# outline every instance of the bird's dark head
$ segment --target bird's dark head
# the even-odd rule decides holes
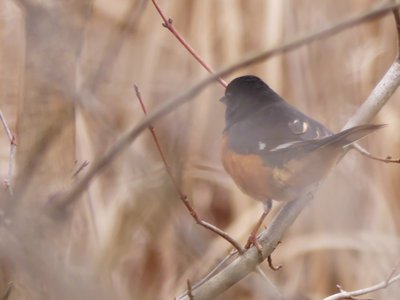
[[[281,99],[264,81],[257,77],[252,75],[248,75],[236,78],[229,83],[226,89],[225,94],[220,100],[222,102],[227,106],[226,111],[226,125],[229,127],[231,123],[236,122],[250,114],[271,103]]]

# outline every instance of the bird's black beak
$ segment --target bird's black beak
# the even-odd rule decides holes
[[[219,101],[225,104],[227,103],[228,99],[229,98],[225,95],[219,99]]]

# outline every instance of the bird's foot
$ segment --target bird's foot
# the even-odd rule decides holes
[[[244,248],[247,250],[253,246],[253,244],[256,248],[261,258],[262,256],[262,246],[258,241],[256,236],[252,235],[250,235],[246,244]],[[277,271],[281,269],[283,266],[281,265],[275,266],[272,261],[272,256],[270,255],[267,257],[268,265],[273,271]]]
[[[249,249],[253,244],[255,246],[260,256],[262,256],[262,247],[260,243],[258,242],[257,237],[253,234],[252,233],[249,237],[247,242],[245,246],[245,249]]]

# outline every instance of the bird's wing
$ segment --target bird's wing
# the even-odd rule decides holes
[[[235,135],[233,140],[237,142],[237,145],[233,145],[239,153],[257,154],[283,150],[296,144],[307,141],[314,141],[322,139],[332,135],[331,131],[315,120],[307,116],[285,102],[281,101],[261,109],[249,118],[236,123],[231,130],[231,134]]]
[[[242,120],[234,124],[229,128],[230,140],[230,146],[237,152],[243,154],[256,154],[268,159],[274,159],[275,155],[279,158],[281,153],[285,153],[285,157],[290,156],[293,148],[294,154],[299,152],[305,146],[319,141],[332,135],[331,131],[317,121],[307,116],[286,102],[282,100],[266,106],[260,109],[250,117]]]

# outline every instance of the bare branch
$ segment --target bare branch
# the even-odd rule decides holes
[[[10,143],[14,143],[15,142],[15,138],[11,131],[9,127],[1,110],[0,111],[0,120],[3,125],[5,131],[9,139]]]
[[[324,300],[331,300],[348,299],[352,299],[355,297],[361,296],[369,293],[384,289],[386,288],[393,283],[400,280],[400,274],[394,276],[399,266],[399,264],[397,264],[397,265],[391,272],[386,280],[375,285],[365,288],[349,292],[342,289],[342,287],[338,285],[339,291],[340,289],[340,293],[335,294],[328,297],[324,298]]]
[[[173,25],[173,21],[171,18],[167,18],[165,15],[162,11],[156,0],[152,0],[153,4],[163,20],[163,21],[162,25],[170,31],[178,40],[188,51],[210,74],[214,74],[215,72],[196,52],[186,41],[182,36],[175,28]],[[217,80],[225,89],[227,85],[227,83],[220,77],[218,77]]]
[[[365,149],[358,144],[354,144],[350,146],[352,148],[359,152],[361,154],[373,160],[375,160],[387,163],[400,163],[400,158],[396,159],[394,159],[390,156],[385,157],[387,158],[379,157],[375,156],[370,153]]]
[[[209,230],[219,235],[230,243],[240,253],[245,252],[238,242],[231,237],[225,232],[217,227],[205,221],[200,218],[195,210],[190,203],[187,196],[181,189],[178,184],[173,175],[170,167],[163,152],[159,141],[154,128],[152,125],[149,125],[149,129],[151,133],[152,137],[163,163],[165,169],[174,186],[175,189],[178,194],[180,199],[183,203],[196,223]],[[138,101],[139,101],[144,114],[147,115],[147,112],[138,87],[135,84],[135,90]]]
[[[376,8],[357,16],[349,18],[332,26],[293,40],[275,48],[250,56],[239,62],[221,70],[213,75],[211,75],[189,88],[185,90],[176,96],[170,98],[161,104],[158,108],[151,112],[136,125],[119,139],[88,171],[69,191],[59,198],[58,204],[59,208],[67,208],[78,200],[80,196],[96,175],[102,171],[124,150],[137,138],[140,133],[146,129],[156,120],[168,114],[181,105],[187,102],[218,78],[222,77],[242,68],[259,63],[276,55],[288,52],[313,41],[331,36],[355,25],[383,16],[395,8],[400,7],[398,2],[394,3],[391,1],[384,1],[385,5]]]
[[[223,269],[223,268],[232,257],[239,253],[235,250],[232,250],[229,254],[218,263],[211,271],[198,282],[194,285],[191,287],[194,288],[194,289],[200,286],[210,278],[212,277],[221,270]]]
[[[294,221],[313,196],[313,191],[317,188],[317,184],[309,188],[311,189],[298,199],[284,205],[274,218],[266,230],[262,232],[260,238],[258,240],[262,247],[262,259],[259,254],[259,253],[255,247],[251,248],[235,260],[224,269],[206,282],[198,288],[193,290],[192,292],[196,300],[212,299],[223,292],[236,283],[255,270],[256,266],[260,264],[264,259],[270,255],[283,236],[286,231]],[[187,300],[188,298],[182,295],[178,300]]]
[[[165,156],[163,152],[159,141],[154,128],[151,124],[148,127],[151,133],[154,142],[156,146],[163,163],[166,171],[172,182],[176,191],[177,191],[181,199],[183,198],[187,198],[187,196],[181,191],[179,186],[173,175]],[[141,96],[141,94],[137,85],[134,85],[136,95],[139,102],[143,111],[144,115],[147,115],[147,111]]]

